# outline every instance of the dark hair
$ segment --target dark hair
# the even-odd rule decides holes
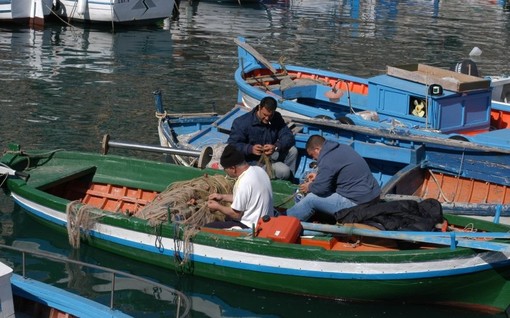
[[[259,107],[261,107],[265,108],[270,111],[274,112],[276,110],[277,106],[277,101],[273,97],[267,96],[260,101]]]
[[[307,141],[306,146],[306,150],[310,150],[318,147],[322,147],[325,141],[325,138],[319,135],[311,135]]]

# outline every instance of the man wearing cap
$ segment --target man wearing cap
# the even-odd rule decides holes
[[[258,106],[248,113],[237,118],[233,121],[231,131],[227,143],[233,145],[244,154],[247,162],[252,165],[258,165],[263,166],[267,163],[271,162],[272,173],[271,177],[278,179],[291,179],[295,171],[298,152],[295,146],[295,139],[293,133],[288,127],[280,113],[276,111],[277,103],[275,99],[271,97],[264,97]]]
[[[367,162],[350,146],[327,140],[319,135],[311,135],[306,144],[306,150],[308,155],[317,161],[317,173],[300,186],[300,191],[307,195],[287,211],[287,215],[296,217],[302,221],[308,221],[317,211],[334,216],[340,210],[362,204],[367,206],[379,201],[381,190],[379,184],[372,174]]]
[[[205,227],[224,228],[230,228],[236,226],[243,228],[250,228],[258,223],[259,218],[267,214],[273,216],[273,202],[271,182],[268,175],[261,167],[249,165],[245,160],[244,155],[232,145],[227,145],[224,150],[220,158],[220,163],[229,177],[237,178],[233,188],[233,194],[224,194],[214,193],[210,195],[207,204],[211,211],[218,211],[224,214],[226,217],[225,221],[219,221],[206,224]],[[222,205],[220,201],[231,202],[230,206]]]

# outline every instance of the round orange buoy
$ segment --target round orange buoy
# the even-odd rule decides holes
[[[343,95],[343,91],[338,90],[335,88],[333,88],[333,89],[325,93],[325,95],[330,101],[331,102],[338,102]]]

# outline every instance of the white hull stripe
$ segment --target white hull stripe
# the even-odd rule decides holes
[[[194,243],[191,259],[196,262],[243,270],[285,275],[335,279],[383,280],[394,279],[414,279],[428,277],[443,277],[477,272],[490,269],[497,265],[502,265],[510,263],[505,253],[491,252],[484,252],[468,258],[460,258],[422,262],[403,263],[343,262],[333,262],[293,259],[241,252],[198,244]],[[174,240],[170,238],[161,238],[160,248],[156,247],[155,243],[158,239],[156,235],[143,233],[103,224],[96,224],[89,234],[90,236],[115,243],[120,245],[170,257],[174,257]],[[45,220],[64,227],[67,225],[66,214],[46,207],[25,199],[12,193],[13,197],[17,203],[34,215]],[[182,258],[182,251],[179,251]]]

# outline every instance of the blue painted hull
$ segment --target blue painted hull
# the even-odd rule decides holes
[[[299,182],[311,171],[310,164],[314,161],[306,156],[305,144],[311,134],[320,134],[337,142],[350,145],[368,162],[373,174],[388,195],[413,195],[413,193],[398,191],[390,186],[399,183],[406,170],[417,167],[423,171],[430,171],[469,180],[474,180],[496,185],[501,189],[510,186],[510,154],[493,151],[487,147],[460,141],[421,137],[421,139],[409,134],[402,136],[393,134],[377,129],[348,125],[315,119],[294,119],[293,124],[299,156],[294,182]],[[203,128],[193,132],[189,128],[193,119],[168,116],[160,119],[158,129],[164,146],[198,149],[209,146],[214,147],[220,145],[209,167],[220,168],[218,161],[222,146],[226,143],[233,119],[251,110],[239,104],[233,110],[222,116],[216,116],[210,125],[204,124],[204,117],[196,117],[197,124]],[[445,203],[444,208],[449,212],[462,214],[491,216],[495,217],[510,216],[510,206],[503,201],[492,201],[485,198],[478,203],[459,201],[449,203],[440,197],[434,197]],[[185,135],[185,143],[178,140]],[[186,159],[174,158],[182,163]]]
[[[457,139],[469,141],[475,144],[510,150],[510,129],[494,129],[494,122],[491,118],[491,109],[509,113],[508,105],[491,101],[490,81],[468,76],[468,80],[475,81],[458,84],[461,90],[463,84],[468,85],[466,91],[453,91],[445,89],[439,96],[430,96],[428,85],[386,74],[367,78],[362,78],[334,72],[291,65],[270,64],[277,71],[272,75],[267,66],[268,62],[262,64],[254,55],[241,45],[238,49],[239,55],[239,66],[235,73],[235,80],[239,88],[238,101],[252,108],[262,97],[271,96],[277,99],[280,111],[286,115],[310,118],[324,118],[375,129],[384,129],[398,135],[409,135],[447,139]],[[333,90],[338,92],[339,97],[331,98]],[[499,128],[508,126],[508,123],[502,123]],[[444,71],[449,76],[457,73]],[[463,74],[458,76],[463,79]]]

